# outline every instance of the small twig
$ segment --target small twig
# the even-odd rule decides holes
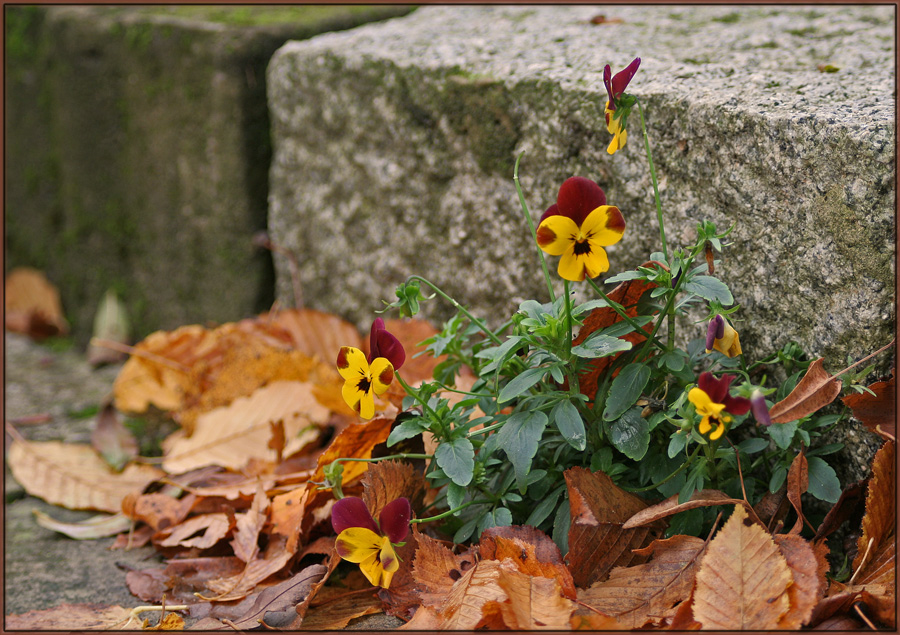
[[[862,611],[861,607],[859,602],[853,604],[855,610],[860,616],[865,623],[873,630],[878,630]]]
[[[869,539],[869,541],[865,552],[861,560],[859,565],[848,583],[848,586],[852,586],[853,583],[859,573],[862,569],[865,564],[868,557],[871,549],[874,542],[874,537]]]

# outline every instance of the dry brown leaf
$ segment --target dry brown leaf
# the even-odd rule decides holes
[[[231,576],[209,580],[206,587],[214,594],[216,602],[229,602],[242,599],[251,594],[260,582],[281,571],[292,558],[294,554],[278,550],[270,549],[265,557],[248,562],[246,566],[242,572]]]
[[[351,620],[363,616],[382,612],[381,600],[377,596],[373,588],[370,593],[349,592],[339,589],[335,589],[334,595],[322,603],[324,593],[319,593],[316,599],[317,605],[308,611],[301,625],[301,630],[343,630]]]
[[[313,586],[323,578],[326,572],[326,567],[317,564],[308,566],[290,578],[273,586],[268,587],[259,592],[249,609],[244,615],[233,620],[234,628],[240,630],[257,629],[263,623],[272,628],[283,628],[290,624],[296,617],[296,605],[302,602],[308,597]]]
[[[166,538],[156,543],[162,547],[171,547],[180,546],[189,548],[206,549],[210,548],[226,537],[233,527],[226,513],[213,513],[193,517],[173,527]]]
[[[813,541],[818,541],[828,536],[836,530],[846,521],[856,516],[860,521],[863,513],[862,507],[868,485],[868,478],[846,486],[842,491],[840,498],[828,512],[817,531]]]
[[[115,605],[111,606],[100,604],[70,604],[66,603],[50,609],[30,611],[19,615],[6,615],[5,620],[5,630],[13,631],[62,630],[66,631],[83,630],[104,630],[114,629],[140,630],[139,620],[132,620],[131,624],[126,623],[131,615],[131,609]]]
[[[650,562],[627,568],[620,567],[612,570],[608,580],[596,583],[578,594],[579,601],[604,614],[614,617],[626,628],[636,629],[653,620],[660,620],[669,609],[690,596],[698,566],[706,545],[702,539],[690,536],[679,535],[663,540],[656,540],[643,551],[654,554]]]
[[[755,513],[762,523],[771,528],[784,519],[787,514],[790,507],[790,503],[787,498],[787,484],[783,482],[781,486],[776,492],[766,491],[762,498],[753,508]]]
[[[790,534],[774,535],[774,539],[790,570],[793,582],[788,589],[790,607],[779,623],[778,629],[797,630],[808,623],[814,608],[820,599],[819,592],[824,586],[824,575],[820,575],[818,559],[812,545],[798,535]]]
[[[893,374],[888,381],[877,382],[867,387],[876,394],[864,393],[856,393],[846,396],[842,400],[844,404],[851,408],[854,417],[861,421],[869,430],[890,438],[896,438],[896,403],[895,378]]]
[[[291,552],[296,552],[303,531],[302,524],[306,514],[307,503],[310,498],[311,488],[305,485],[284,494],[276,496],[272,499],[270,514],[271,530],[271,535],[282,535],[285,539],[285,549]]]
[[[329,411],[318,403],[312,393],[312,385],[306,382],[278,381],[257,390],[251,396],[237,398],[229,406],[212,410],[198,417],[194,433],[188,437],[184,431],[177,431],[163,442],[165,453],[163,468],[173,474],[181,473],[207,465],[217,465],[235,470],[243,469],[251,458],[275,462],[278,453],[269,447],[270,422],[283,422],[288,442],[283,453],[289,455],[318,439],[318,429],[308,429],[311,425],[325,424]]]
[[[419,509],[424,496],[425,484],[424,476],[416,471],[410,463],[393,460],[387,460],[371,464],[363,476],[361,481],[364,489],[362,498],[373,517],[377,519],[384,506],[398,498],[405,497],[410,501],[413,510]]]
[[[881,548],[883,542],[894,535],[896,517],[896,497],[895,480],[896,442],[888,440],[878,451],[873,459],[871,476],[866,497],[865,512],[862,523],[862,533],[857,543],[858,553],[851,566],[855,572],[864,565],[863,561],[868,550],[870,563],[872,554]]]
[[[144,618],[142,630],[183,630],[185,625],[184,619],[179,615],[175,613],[166,613],[162,619],[155,625],[150,625],[149,619]]]
[[[338,352],[343,345],[362,349],[364,345],[359,333],[355,326],[335,315],[309,309],[287,309],[270,314],[259,315],[259,321],[279,327],[288,333],[294,349],[312,357],[316,357],[330,365],[336,360]]]
[[[442,606],[455,582],[461,578],[464,571],[469,570],[474,563],[474,557],[455,554],[438,541],[415,530],[413,535],[418,546],[412,567],[414,579],[421,590],[421,606],[438,608]]]
[[[318,459],[316,472],[310,480],[320,482],[324,480],[324,468],[338,458],[370,458],[374,447],[387,439],[391,429],[392,419],[383,417],[379,417],[362,423],[349,425],[338,434]],[[367,469],[367,464],[363,462],[345,462],[342,478],[342,482],[346,484],[361,476]]]
[[[833,401],[841,391],[842,386],[841,382],[837,377],[845,371],[832,375],[823,368],[824,358],[819,358],[810,364],[807,371],[792,391],[786,398],[772,406],[769,413],[772,423],[781,424],[796,420],[815,412]]]
[[[106,403],[97,416],[91,436],[91,444],[106,462],[116,471],[123,469],[126,464],[138,455],[138,444],[132,433],[123,425],[111,403]]]
[[[566,567],[558,547],[549,536],[531,526],[490,527],[482,533],[479,545],[479,552],[483,560],[500,560],[511,559],[519,571],[529,575],[555,579],[566,597],[573,600],[577,597],[572,575]]]
[[[679,512],[701,507],[721,505],[743,504],[742,500],[729,497],[722,491],[710,489],[695,491],[689,500],[679,504],[678,495],[674,495],[663,501],[638,512],[623,524],[623,529],[630,529],[646,525]]]
[[[593,631],[605,631],[628,630],[614,618],[607,616],[587,611],[583,612],[576,611],[570,620],[570,626],[571,630]]]
[[[481,561],[467,571],[454,583],[441,607],[442,624],[440,630],[473,630],[479,627],[485,617],[485,606],[489,603],[506,601],[509,597],[499,585],[501,563],[497,561]]]
[[[801,495],[807,491],[809,485],[808,468],[808,462],[802,449],[790,466],[787,477],[787,486],[786,491],[787,497],[796,511],[798,517],[794,527],[790,533],[795,534],[799,534],[803,527],[805,518],[802,511]]]
[[[504,622],[510,630],[562,630],[568,628],[575,604],[572,600],[563,596],[561,587],[557,579],[539,576],[533,576],[519,570],[516,563],[511,559],[505,559],[501,563],[497,584],[508,595],[508,601],[500,603],[500,612]]]
[[[94,318],[92,336],[86,353],[88,363],[94,367],[106,364],[113,364],[125,361],[128,356],[124,349],[130,342],[130,326],[125,306],[118,298],[114,290],[109,288],[101,300]]]
[[[693,617],[707,629],[734,630],[767,630],[777,628],[780,621],[790,608],[787,590],[792,582],[790,569],[771,537],[760,527],[749,519],[743,507],[737,504],[732,515],[708,546],[696,577],[693,607]]]
[[[58,521],[37,509],[32,509],[37,523],[41,526],[79,540],[92,539],[117,535],[124,531],[128,531],[131,526],[132,521],[121,513],[110,515],[105,514],[92,517],[82,521],[69,523]]]
[[[115,513],[120,511],[123,498],[131,492],[142,490],[145,486],[163,476],[163,472],[151,466],[132,464],[119,473],[113,472],[88,444],[71,444],[54,441],[42,442],[29,442],[17,438],[9,449],[8,464],[15,478],[29,494],[43,499],[50,503],[73,509],[90,509]]]
[[[407,630],[429,632],[436,632],[441,628],[442,619],[436,609],[426,606],[420,606],[410,620],[398,628],[398,630]]]
[[[702,625],[693,618],[693,592],[689,598],[677,606],[671,621],[668,626],[668,630],[682,631],[697,630],[701,629]]]
[[[5,328],[10,331],[26,334],[38,341],[51,336],[68,334],[68,325],[63,315],[58,291],[42,272],[29,267],[19,267],[6,274],[4,291],[5,299]]]
[[[246,512],[238,515],[234,534],[234,538],[231,542],[236,557],[245,562],[249,563],[255,559],[259,549],[258,542],[260,533],[268,518],[269,500],[260,484],[250,509]]]
[[[602,472],[592,473],[585,468],[573,467],[564,472],[569,494],[571,521],[568,538],[570,550],[566,559],[577,587],[586,587],[604,578],[613,567],[641,563],[646,560],[632,551],[645,546],[657,538],[658,530],[650,527],[623,529],[624,522],[646,507],[642,500],[616,486],[609,477]]]
[[[196,502],[196,496],[189,494],[182,499],[178,499],[163,493],[139,494],[132,493],[122,500],[122,509],[126,516],[134,520],[141,521],[153,528],[157,532],[171,528],[182,522],[187,516]]]

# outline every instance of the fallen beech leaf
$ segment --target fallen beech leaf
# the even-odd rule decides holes
[[[142,547],[148,544],[156,532],[149,526],[143,525],[135,529],[131,529],[126,533],[118,535],[113,543],[109,548],[111,551],[118,550],[124,550],[126,551]]]
[[[516,563],[511,559],[505,559],[501,563],[497,584],[508,595],[508,601],[500,603],[500,612],[506,626],[512,630],[562,630],[569,626],[575,603],[562,595],[562,589],[557,579],[539,576],[533,576],[518,569]]]
[[[335,315],[311,309],[286,309],[270,314],[259,315],[259,320],[284,329],[289,335],[294,349],[310,356],[315,356],[325,363],[331,364],[336,360],[338,352],[343,345],[362,349],[364,345],[359,333],[355,326]]]
[[[437,632],[441,626],[442,620],[437,610],[431,607],[425,606],[420,606],[410,620],[398,628],[398,630],[408,630],[426,632]]]
[[[792,581],[791,572],[784,558],[769,535],[748,517],[742,505],[736,505],[734,512],[709,545],[697,573],[692,616],[707,629],[732,630],[765,630],[777,628],[780,621],[790,608],[787,590]]]
[[[33,268],[19,267],[6,274],[4,287],[5,303],[5,328],[10,331],[26,334],[36,340],[41,340],[51,336],[68,334],[68,325],[63,316],[58,290],[49,281],[43,273]]]
[[[366,615],[382,613],[381,601],[377,596],[373,587],[370,593],[347,592],[346,590],[335,590],[337,595],[326,602],[309,610],[301,625],[301,630],[343,630],[351,620]],[[317,597],[317,602],[322,600],[322,592]]]
[[[786,398],[772,406],[769,413],[773,424],[781,424],[796,420],[815,412],[833,401],[841,391],[841,382],[837,379],[837,375],[833,376],[823,369],[824,358],[819,358],[811,364],[804,375],[794,389]]]
[[[604,472],[592,473],[585,468],[573,467],[564,472],[569,494],[571,521],[568,538],[570,549],[567,558],[576,586],[586,587],[605,577],[613,567],[645,562],[645,558],[635,555],[632,550],[644,547],[657,537],[658,532],[656,528],[641,527],[633,529],[623,529],[624,522],[646,507],[645,503],[637,497],[618,488]]]
[[[753,509],[760,521],[770,528],[775,526],[779,521],[783,521],[790,507],[790,503],[787,498],[787,484],[783,482],[778,491],[774,492],[766,491],[761,500],[755,505]]]
[[[438,608],[442,606],[455,582],[462,577],[463,572],[471,568],[475,561],[474,557],[455,554],[438,541],[415,530],[413,535],[418,546],[412,568],[414,578],[421,591],[421,603],[423,607]]]
[[[240,618],[233,620],[235,628],[239,630],[258,628],[263,622],[270,627],[277,628],[283,628],[292,622],[296,616],[295,606],[305,600],[313,586],[322,579],[326,572],[326,567],[316,564],[307,567],[290,578],[276,585],[267,588],[261,591],[247,613]]]
[[[493,602],[505,602],[509,597],[499,585],[501,563],[496,561],[481,561],[464,573],[453,585],[446,597],[441,609],[442,622],[440,630],[474,630],[478,628],[485,616],[484,609],[487,604]]]
[[[378,444],[386,440],[391,428],[392,420],[384,417],[379,417],[362,423],[349,425],[338,434],[318,459],[316,472],[310,480],[320,482],[324,480],[324,468],[338,458],[370,458],[373,448]],[[356,478],[362,475],[367,469],[367,464],[363,462],[345,462],[342,480],[344,484],[350,483]]]
[[[302,624],[302,622],[310,608],[312,601],[316,598],[318,593],[323,587],[339,564],[342,560],[337,554],[333,547],[332,541],[332,548],[327,560],[322,562],[326,569],[322,578],[316,583],[312,587],[306,598],[295,607],[296,617],[292,623],[287,628],[287,630],[298,630]]]
[[[15,478],[29,494],[71,509],[90,509],[114,513],[120,511],[123,498],[129,493],[140,490],[150,483],[163,476],[163,472],[151,466],[134,464],[129,465],[120,473],[113,472],[89,445],[71,444],[54,441],[42,442],[29,442],[17,438],[9,449],[8,464]]]
[[[824,630],[845,632],[850,631],[865,630],[865,626],[862,622],[848,615],[844,615],[839,617],[828,618],[816,626],[814,630]]]
[[[175,603],[192,604],[201,602],[193,593],[206,590],[206,581],[237,574],[245,567],[244,563],[234,557],[201,557],[199,558],[185,558],[169,560],[167,566],[129,571],[126,576],[126,584],[131,593],[146,603],[160,604],[164,593],[169,604]]]
[[[236,557],[248,563],[254,560],[259,550],[258,542],[260,533],[268,517],[269,500],[260,484],[251,507],[246,513],[238,514],[234,537],[231,543]]]
[[[140,630],[139,620],[132,620],[131,624],[125,624],[131,615],[131,609],[118,606],[95,604],[64,604],[50,609],[30,611],[19,615],[6,615],[5,620],[5,630],[17,631],[52,630],[102,630],[117,629]]]
[[[653,282],[635,279],[622,282],[607,295],[611,300],[620,304],[626,309],[626,314],[630,317],[637,316],[637,302],[644,293],[659,286]],[[579,345],[593,333],[623,320],[611,307],[600,307],[591,310],[577,336],[573,341],[573,345]],[[587,369],[579,375],[579,386],[591,402],[595,398],[599,378],[608,369],[619,354],[591,360]],[[652,329],[652,322],[643,327],[644,333],[633,331],[619,338],[636,345],[646,340],[647,336]],[[652,265],[655,261],[650,261],[641,265],[647,267]]]
[[[600,631],[628,630],[614,618],[587,611],[581,613],[577,612],[570,618],[570,630]]]
[[[113,348],[98,345],[99,340],[126,346],[130,340],[130,326],[124,304],[119,300],[114,290],[108,289],[101,301],[94,319],[92,337],[87,350],[87,360],[90,365],[95,366],[123,362],[127,357],[127,353],[117,347]]]
[[[258,584],[267,578],[281,571],[292,558],[294,554],[279,550],[269,550],[265,557],[248,562],[242,572],[228,577],[209,580],[206,587],[214,594],[216,602],[230,602],[242,599],[251,594]]]
[[[606,615],[616,618],[627,629],[639,629],[652,620],[658,620],[674,605],[688,598],[694,585],[695,574],[706,545],[704,540],[690,536],[679,535],[663,540],[657,540],[643,550],[654,555],[648,563],[626,568],[619,567],[612,570],[608,580],[596,583],[577,595],[580,602]]]
[[[123,499],[122,509],[126,516],[135,520],[144,522],[158,532],[174,527],[183,521],[190,512],[196,501],[196,496],[189,494],[180,499],[159,492],[148,494],[132,494]]]
[[[270,514],[271,534],[285,536],[285,549],[291,552],[295,552],[299,545],[300,537],[303,532],[302,523],[305,517],[311,490],[308,486],[304,485],[284,494],[276,496],[272,499]]]
[[[527,575],[554,579],[559,584],[564,596],[572,600],[576,599],[576,591],[572,575],[566,567],[558,547],[549,536],[531,526],[491,527],[482,533],[479,546],[479,552],[482,560],[500,560],[511,559],[519,571]]]
[[[693,618],[693,592],[688,599],[682,602],[677,606],[668,629],[676,631],[701,630],[702,625]]]
[[[68,523],[56,520],[37,509],[32,510],[38,525],[78,540],[94,539],[116,535],[129,530],[132,521],[123,514],[103,515],[94,516],[79,522]]]
[[[883,436],[887,435],[896,438],[896,403],[895,380],[893,374],[888,381],[877,382],[867,387],[876,394],[862,393],[856,393],[846,396],[842,400],[851,410],[854,417],[861,421],[868,429]]]
[[[363,492],[362,498],[373,517],[377,518],[384,506],[398,498],[404,497],[409,500],[414,511],[420,507],[424,497],[425,483],[424,476],[416,471],[411,464],[394,460],[387,460],[371,464],[362,478]]]
[[[824,575],[820,577],[818,560],[812,546],[798,535],[792,534],[781,534],[773,537],[790,570],[793,582],[788,588],[789,610],[781,619],[778,629],[797,630],[807,624],[819,599],[819,590],[823,587]]]
[[[790,466],[787,477],[787,497],[793,506],[798,516],[796,523],[790,533],[793,534],[799,534],[803,527],[805,518],[802,511],[801,495],[807,491],[809,486],[808,465],[804,452],[802,449]]]
[[[622,525],[623,529],[629,529],[646,525],[679,512],[701,507],[720,505],[743,504],[742,500],[729,497],[719,490],[705,489],[695,491],[689,500],[679,504],[678,495],[674,495],[663,501],[640,511],[635,514]]]
[[[853,571],[860,569],[864,564],[863,560],[869,550],[869,558],[882,547],[883,542],[894,534],[896,518],[895,470],[896,452],[896,442],[887,440],[876,454],[872,464],[872,475],[869,483],[862,526],[862,533],[857,543],[858,553],[852,564]]]
[[[224,538],[232,530],[232,525],[226,513],[214,513],[193,517],[175,526],[166,538],[156,543],[162,547],[171,547],[180,546],[189,548],[206,549],[210,548]]]
[[[98,414],[91,435],[91,444],[100,454],[103,459],[116,471],[121,471],[127,463],[138,455],[138,444],[132,433],[123,425],[111,403],[106,403]]]
[[[278,454],[268,447],[270,422],[283,421],[286,436],[289,440],[283,453],[289,455],[318,438],[318,430],[306,429],[312,425],[323,424],[327,419],[329,412],[316,401],[312,393],[312,385],[306,382],[278,381],[261,388],[248,397],[237,398],[229,406],[212,410],[199,416],[193,434],[188,437],[184,431],[177,431],[164,441],[164,469],[174,475],[207,465],[217,465],[236,470],[243,469],[251,458],[274,461]]]
[[[183,618],[179,615],[175,613],[168,613],[154,626],[150,626],[149,619],[145,619],[143,623],[143,630],[183,630],[185,623]]]

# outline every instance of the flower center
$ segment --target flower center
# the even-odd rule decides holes
[[[574,254],[577,256],[587,255],[591,253],[591,246],[588,240],[584,239],[575,242],[574,247]]]
[[[359,380],[358,385],[358,390],[362,392],[367,394],[369,392],[371,385],[371,381],[368,376],[364,376]]]

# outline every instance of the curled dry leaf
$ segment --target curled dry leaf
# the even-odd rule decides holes
[[[163,493],[156,492],[148,494],[131,493],[123,499],[121,507],[125,515],[134,520],[144,522],[156,532],[168,529],[182,522],[190,512],[196,501],[196,496],[188,494],[181,500]]]
[[[362,498],[373,517],[377,518],[384,506],[398,498],[405,497],[410,501],[413,510],[419,509],[424,496],[425,484],[424,476],[415,470],[411,464],[394,460],[388,460],[371,464],[362,478],[363,492]]]
[[[773,424],[781,424],[801,418],[815,412],[833,401],[839,394],[842,386],[840,380],[823,369],[824,358],[819,358],[812,363],[803,377],[789,395],[770,409],[770,417]]]
[[[517,570],[527,575],[548,578],[556,580],[565,597],[574,600],[577,594],[572,576],[566,567],[558,547],[549,536],[531,526],[490,527],[482,533],[479,545],[479,552],[482,559],[503,561],[509,558],[515,565]]]
[[[613,567],[645,562],[645,557],[636,555],[633,550],[646,546],[658,536],[659,530],[654,527],[640,527],[632,529],[623,529],[624,522],[646,507],[642,500],[616,486],[609,477],[602,472],[592,473],[585,468],[573,467],[564,472],[569,494],[571,522],[568,538],[570,550],[567,559],[576,587],[586,587],[605,577]]]
[[[480,626],[485,618],[485,607],[490,603],[507,601],[508,595],[499,584],[501,563],[497,561],[481,561],[464,573],[453,585],[441,606],[440,612],[442,619],[440,630],[474,630]]]
[[[808,623],[814,608],[820,598],[819,593],[824,584],[824,574],[819,574],[820,563],[812,545],[798,535],[790,534],[781,534],[773,537],[791,572],[792,582],[788,589],[789,609],[779,623],[778,629],[796,630]]]
[[[580,591],[577,597],[581,603],[604,614],[615,618],[626,628],[634,629],[641,628],[650,621],[659,620],[676,604],[688,598],[694,585],[695,574],[706,546],[705,540],[691,536],[678,535],[664,540],[656,540],[642,552],[654,554],[648,563],[625,568],[621,567],[612,570],[608,580],[596,583],[586,590]]]
[[[114,470],[119,471],[124,468],[126,464],[138,455],[138,444],[132,433],[123,425],[111,403],[106,403],[98,414],[91,435],[91,444],[99,452],[101,456]]]
[[[563,596],[563,592],[557,579],[531,575],[518,569],[517,564],[511,559],[506,559],[501,562],[497,583],[502,591],[506,593],[508,600],[499,604],[500,613],[507,628],[520,631],[541,630],[561,630],[568,629],[575,604],[572,600]]]
[[[4,291],[5,299],[5,328],[10,331],[26,334],[37,340],[68,333],[68,325],[63,315],[58,291],[42,272],[29,267],[19,267],[6,274]]]
[[[237,515],[234,538],[231,542],[236,557],[245,562],[249,563],[254,560],[259,550],[259,536],[268,518],[269,500],[260,484],[249,511]]]
[[[296,552],[303,532],[303,523],[307,510],[307,503],[313,490],[310,486],[304,485],[283,494],[275,496],[272,500],[270,514],[271,534],[283,536],[285,541],[285,549],[290,552]]]
[[[226,537],[233,527],[226,513],[213,513],[193,517],[173,527],[166,538],[156,543],[162,547],[173,547],[180,546],[188,548],[196,548],[201,550],[210,548]]]
[[[288,441],[284,449],[284,455],[290,455],[318,438],[318,431],[309,426],[324,424],[329,414],[328,410],[317,402],[312,391],[312,386],[309,382],[278,381],[259,389],[249,396],[235,399],[229,406],[212,410],[199,416],[193,435],[188,437],[184,431],[178,431],[164,441],[165,456],[162,466],[170,473],[177,474],[208,465],[216,465],[240,471],[253,458],[270,461],[277,459],[277,452],[269,447],[270,422],[282,422]]]
[[[790,533],[795,534],[799,534],[803,527],[805,518],[802,511],[801,495],[807,491],[809,486],[808,463],[803,450],[802,450],[793,461],[788,472],[787,479],[787,487],[786,491],[788,499],[794,507],[798,517],[794,527]]]
[[[455,554],[438,541],[415,530],[413,535],[418,546],[412,568],[414,578],[421,592],[421,603],[423,607],[440,608],[446,599],[447,595],[457,580],[461,578],[463,573],[472,567],[475,561],[475,557]]]
[[[758,524],[751,522],[742,506],[736,505],[734,512],[707,548],[696,577],[696,587],[694,592],[693,617],[707,629],[732,630],[767,630],[776,628],[790,607],[788,588],[792,583],[791,572],[784,558],[769,535]]]
[[[240,630],[257,629],[263,623],[272,628],[283,628],[292,622],[297,615],[295,607],[307,598],[313,586],[323,578],[326,572],[326,567],[316,564],[305,568],[290,578],[273,586],[268,587],[259,592],[249,610],[242,616],[233,620],[234,628]]]
[[[643,526],[680,512],[700,507],[722,505],[743,504],[743,500],[731,498],[719,490],[705,489],[695,491],[689,500],[679,504],[678,495],[674,495],[663,501],[639,511],[627,520],[623,525],[623,530]]]
[[[895,533],[896,495],[895,477],[896,443],[888,440],[878,451],[873,460],[872,473],[866,498],[865,513],[862,523],[862,534],[857,542],[858,552],[852,564],[854,572],[864,565],[863,560],[869,550],[869,558]]]
[[[63,534],[71,538],[78,540],[94,539],[116,535],[129,530],[133,522],[122,513],[110,515],[106,514],[91,517],[82,521],[69,523],[56,520],[37,509],[32,510],[38,525]]]
[[[335,589],[330,598],[323,598],[324,592],[330,588],[326,587],[323,591],[318,594],[316,600],[317,605],[309,610],[300,626],[301,630],[343,630],[351,620],[363,616],[382,612],[381,600],[377,596],[373,588],[370,593],[349,592],[344,589]]]
[[[877,382],[867,387],[876,394],[866,393],[855,393],[842,398],[844,404],[850,407],[854,417],[858,419],[870,430],[889,438],[896,438],[896,403],[895,378],[893,374],[888,381]]]
[[[130,493],[142,490],[145,486],[163,476],[163,472],[151,466],[132,464],[119,473],[113,472],[89,445],[64,443],[55,441],[33,442],[16,439],[9,449],[8,464],[15,478],[29,494],[43,499],[50,503],[73,509],[90,509],[115,513],[121,510],[122,500]]]
[[[108,342],[121,345],[127,345],[130,340],[130,326],[125,306],[118,298],[114,290],[110,288],[102,298],[93,322],[93,333],[87,352],[87,360],[90,365],[95,366],[122,362],[127,358],[127,354],[119,347],[102,346],[97,342]]]
[[[324,468],[338,458],[370,458],[373,448],[380,443],[386,440],[391,428],[392,418],[379,417],[362,423],[349,425],[340,432],[318,459],[316,472],[310,480],[320,482],[324,480]],[[367,469],[367,464],[363,462],[345,462],[342,478],[342,482],[346,484],[361,476]]]

